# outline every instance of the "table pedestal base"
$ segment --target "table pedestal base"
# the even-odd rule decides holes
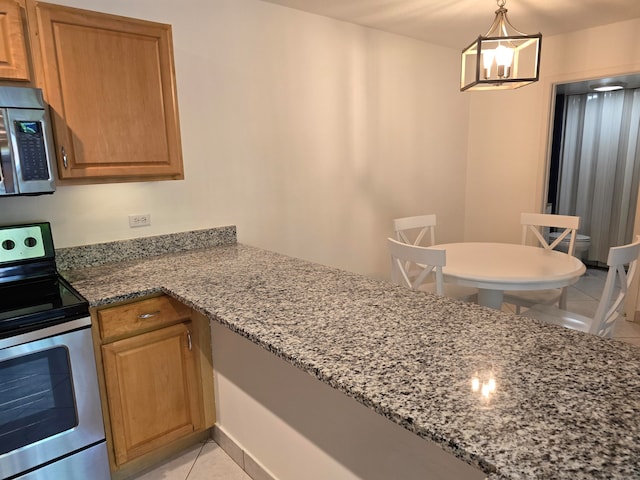
[[[504,293],[500,290],[492,290],[479,288],[478,291],[478,302],[480,305],[490,307],[495,309],[500,310],[502,306]]]

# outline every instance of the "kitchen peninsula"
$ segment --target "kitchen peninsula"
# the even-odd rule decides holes
[[[261,410],[250,413],[242,426],[232,415],[225,417],[225,389],[233,383],[234,346],[237,355],[251,347],[257,349],[256,358],[266,355],[288,365],[275,373],[292,372],[290,379],[264,376],[277,370],[255,362],[256,380],[265,388],[287,388],[286,396],[294,405],[296,397],[307,398],[294,387],[307,381],[340,396],[322,412],[321,405],[297,405],[307,416],[276,412],[282,422],[292,421],[291,429],[314,444],[314,429],[327,430],[332,406],[345,405],[366,420],[367,413],[388,426],[392,434],[419,440],[438,464],[431,473],[418,455],[409,459],[382,438],[369,439],[404,461],[415,461],[400,478],[488,478],[525,479],[640,478],[640,351],[636,347],[480,307],[402,288],[380,281],[229,241],[217,245],[154,256],[88,266],[88,252],[70,248],[59,256],[66,277],[95,307],[163,291],[211,319],[214,367],[224,369],[216,387],[221,428],[245,445],[242,428],[258,437],[267,437],[276,451],[286,449],[287,438],[278,438],[278,432],[262,432],[249,420]],[[341,447],[357,449],[353,444],[334,448],[326,441],[320,446],[354,477],[369,478],[355,453],[341,454]],[[267,455],[269,448],[247,446],[248,453],[282,480],[294,478]],[[483,379],[494,378],[496,389],[483,395],[472,387],[472,378]],[[248,395],[256,390],[244,376],[235,387]],[[270,413],[274,397],[264,393],[263,413]],[[377,454],[368,456],[373,465],[383,465],[386,460]],[[238,357],[236,373],[248,366]]]

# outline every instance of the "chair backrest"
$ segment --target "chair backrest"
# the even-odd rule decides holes
[[[409,217],[397,218],[393,220],[393,224],[396,235],[396,239],[401,242],[413,245],[430,246],[435,244],[435,238],[436,214],[428,214],[426,215],[415,216]],[[411,239],[409,231],[417,230],[416,236]],[[423,244],[423,239],[428,233],[428,244]]]
[[[446,262],[446,251],[442,249],[435,249],[412,245],[401,242],[391,238],[387,238],[388,248],[391,258],[391,265],[392,281],[397,284],[406,286],[413,289],[417,289],[434,271],[435,277],[436,293],[439,295],[444,295],[444,288],[442,268]],[[412,279],[409,273],[410,268],[414,265],[418,267],[419,274]]]
[[[527,236],[529,232],[533,233],[540,246],[546,249],[554,249],[567,237],[569,237],[568,255],[573,255],[576,235],[580,222],[580,217],[576,216],[530,213],[521,213],[522,237],[522,243],[524,246],[527,242]],[[550,244],[541,230],[545,228],[558,228],[563,229],[555,240]]]
[[[607,262],[609,268],[601,298],[589,332],[601,336],[611,337],[615,323],[620,314],[624,300],[636,272],[638,258],[640,254],[640,236],[637,236],[635,242],[622,246],[610,248]],[[619,293],[615,295],[615,289],[619,287]]]

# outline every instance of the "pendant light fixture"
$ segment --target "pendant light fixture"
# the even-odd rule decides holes
[[[485,90],[514,89],[538,81],[541,43],[542,38],[541,34],[528,35],[516,30],[507,18],[506,0],[497,0],[498,9],[494,21],[486,35],[480,36],[462,52],[461,80],[461,91],[472,90]]]

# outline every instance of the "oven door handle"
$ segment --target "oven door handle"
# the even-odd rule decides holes
[[[68,321],[47,327],[41,328],[24,333],[0,339],[0,349],[16,346],[25,343],[31,342],[61,334],[66,332],[91,326],[91,318],[88,316]]]

